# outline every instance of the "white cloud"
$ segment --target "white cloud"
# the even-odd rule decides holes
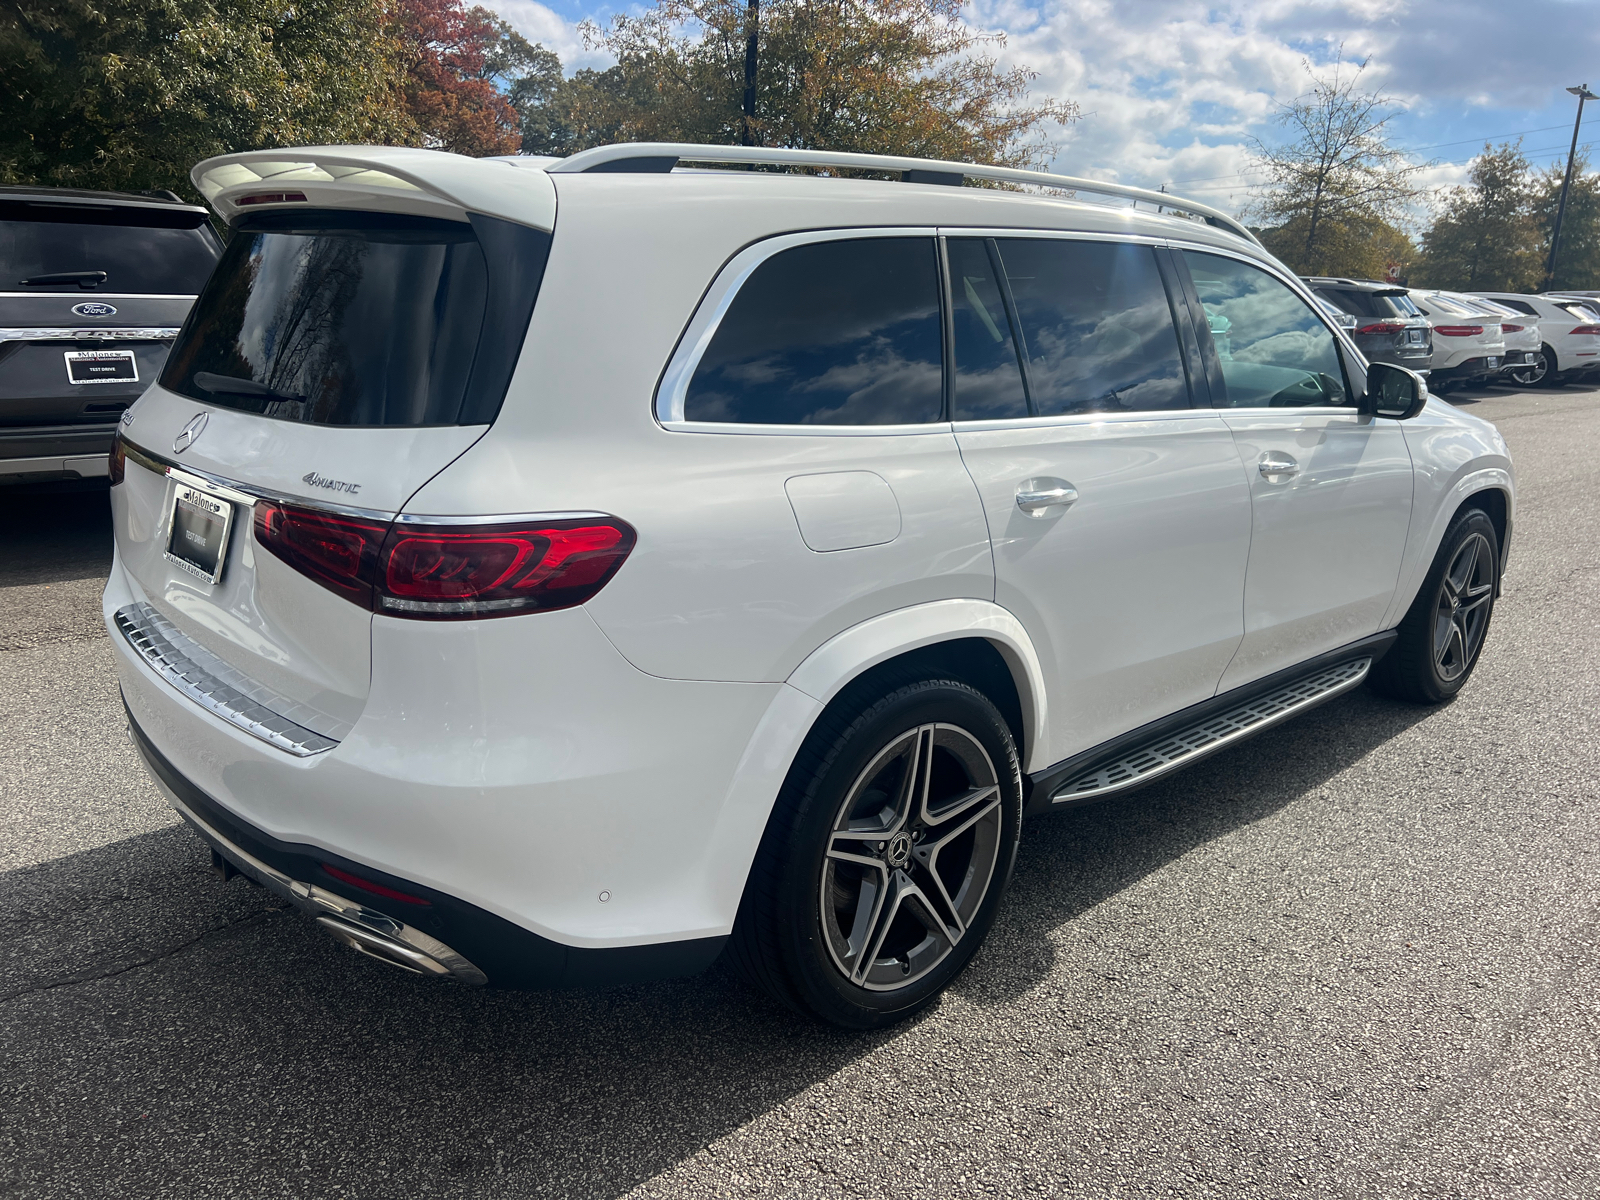
[[[1238,0],[1212,5],[1185,0],[971,0],[965,17],[974,28],[1007,35],[1000,60],[1038,71],[1034,93],[1074,100],[1084,118],[1050,136],[1062,147],[1052,166],[1063,173],[1173,190],[1236,212],[1252,200],[1251,137],[1274,139],[1277,105],[1309,89],[1305,63],[1322,71],[1341,53],[1348,64],[1371,58],[1367,79],[1407,108],[1406,134],[1427,143],[1463,136],[1447,118],[1493,133],[1553,123],[1542,110],[1563,97],[1562,85],[1590,80],[1589,65],[1600,64],[1600,24],[1586,0],[1408,0]],[[584,49],[575,22],[535,0],[494,0],[496,9],[525,35],[557,52],[569,70],[610,61]],[[1466,164],[1432,167],[1421,178],[1428,186],[1465,181]],[[1436,151],[1447,158],[1463,158],[1478,148],[1468,143]]]

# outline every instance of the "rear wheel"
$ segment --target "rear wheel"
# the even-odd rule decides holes
[[[983,694],[956,680],[920,680],[883,692],[844,698],[825,712],[789,774],[751,873],[730,948],[732,959],[751,980],[792,1008],[839,1026],[861,1029],[890,1025],[925,1007],[966,966],[987,933],[1014,863],[1021,818],[1021,776],[1015,744],[1002,716]]]
[[[1473,508],[1460,513],[1447,532],[1424,585],[1399,628],[1399,639],[1373,670],[1371,680],[1374,688],[1388,695],[1418,703],[1436,704],[1453,698],[1465,684],[1477,662],[1488,631],[1498,580],[1499,554],[1498,536],[1492,521],[1483,511]]]
[[[1543,385],[1552,373],[1554,354],[1550,347],[1543,345],[1535,351],[1529,364],[1523,368],[1510,372],[1511,379],[1521,386],[1528,387]]]

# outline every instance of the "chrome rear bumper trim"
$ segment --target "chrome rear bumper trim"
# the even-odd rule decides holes
[[[124,606],[114,614],[115,624],[133,650],[163,680],[207,711],[244,731],[298,757],[308,757],[334,748],[349,731],[323,714],[312,712],[304,705],[276,693],[236,671],[186,637],[146,601]],[[323,726],[321,732],[308,726],[311,720]]]

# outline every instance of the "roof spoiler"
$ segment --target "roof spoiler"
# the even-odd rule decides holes
[[[895,172],[908,183],[959,186],[968,178],[1036,186],[1143,202],[1163,210],[1195,218],[1260,246],[1259,240],[1240,221],[1212,207],[1164,193],[1087,179],[1016,168],[894,156],[811,150],[667,143],[633,143],[599,147],[578,153],[545,168],[548,173],[666,173],[683,163],[741,165],[801,166]]]

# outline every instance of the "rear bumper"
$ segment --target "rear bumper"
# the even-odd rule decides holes
[[[117,428],[116,422],[90,425],[59,425],[0,428],[0,482],[17,482],[30,479],[95,478],[107,476],[109,455]]]
[[[128,709],[130,735],[150,773],[180,815],[209,847],[235,870],[262,885],[327,926],[341,940],[356,944],[366,938],[365,952],[425,974],[466,983],[518,988],[598,987],[696,974],[712,964],[728,939],[723,937],[607,949],[574,948],[549,940],[446,893],[380,872],[317,847],[280,841],[244,822],[194,785],[153,745]],[[412,903],[375,894],[352,900],[353,886],[329,873],[328,866],[418,899]]]

